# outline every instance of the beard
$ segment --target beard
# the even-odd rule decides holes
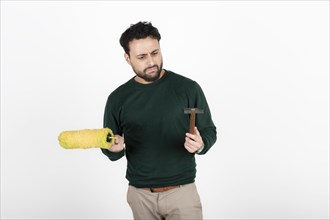
[[[148,82],[153,82],[157,81],[160,77],[160,74],[162,70],[163,65],[163,61],[162,60],[160,66],[156,65],[147,68],[142,71],[143,72],[136,70],[133,66],[132,68],[136,75]],[[148,74],[147,71],[151,68],[157,68],[157,70],[152,74]]]

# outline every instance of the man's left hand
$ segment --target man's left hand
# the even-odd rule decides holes
[[[199,151],[204,145],[202,138],[199,132],[196,126],[195,129],[195,134],[187,133],[186,134],[184,146],[188,152],[193,153],[195,153]]]

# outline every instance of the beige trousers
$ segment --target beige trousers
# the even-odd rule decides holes
[[[190,220],[199,220],[203,219],[202,211],[202,207],[195,183],[183,185],[178,188],[172,189],[164,192],[156,193],[152,192],[148,190],[129,186],[127,194],[127,200],[132,210],[134,219],[138,220],[179,220],[183,219]]]

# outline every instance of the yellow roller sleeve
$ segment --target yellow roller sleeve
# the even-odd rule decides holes
[[[72,131],[65,131],[61,132],[58,138],[59,142],[59,143],[63,148],[68,149],[76,149],[78,148],[82,149],[95,148],[100,148],[109,149],[112,145],[114,142],[114,135],[111,129],[107,128],[102,128],[104,129],[88,129]]]

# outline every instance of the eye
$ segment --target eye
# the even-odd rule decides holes
[[[139,56],[137,57],[139,60],[143,60],[144,58],[144,56]]]

